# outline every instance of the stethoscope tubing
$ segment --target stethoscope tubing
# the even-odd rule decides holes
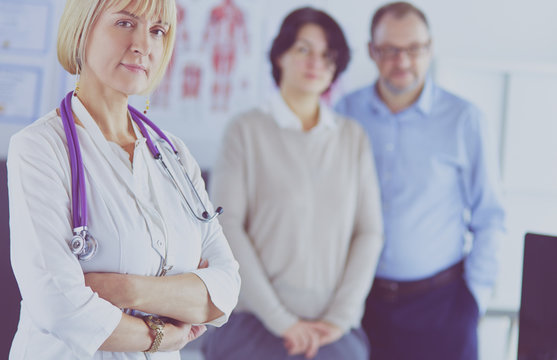
[[[73,92],[69,92],[61,103],[61,108],[62,120],[65,132],[68,139],[68,150],[69,152],[72,176],[72,209],[74,232],[78,229],[87,227],[87,202],[86,195],[85,180],[82,157],[76,128],[71,111],[71,100]]]
[[[206,207],[182,163],[177,150],[166,134],[138,110],[128,104],[128,108],[132,120],[136,123],[145,139],[148,147],[155,160],[158,160],[176,188],[192,216],[203,223],[208,223],[223,212],[222,207],[218,207],[211,217]],[[96,253],[97,243],[88,233],[87,224],[87,203],[85,179],[83,161],[76,127],[71,108],[72,91],[68,93],[62,101],[60,107],[62,121],[67,140],[71,171],[72,201],[73,238],[70,247],[80,260],[87,261]],[[152,140],[145,125],[146,124],[172,148],[173,154],[181,169],[183,175],[191,189],[196,199],[202,206],[203,212],[201,217],[197,215],[172,173],[166,164],[158,148]]]
[[[196,188],[184,167],[177,151],[173,144],[163,131],[159,128],[141,112],[129,105],[128,108],[132,116],[132,118],[139,128],[146,141],[146,143],[152,154],[155,160],[158,160],[180,194],[182,199],[193,216],[198,220],[202,222],[209,222],[222,213],[222,208],[218,207],[214,213],[210,216]],[[193,193],[197,201],[202,205],[203,209],[202,217],[198,216],[188,201],[177,181],[164,161],[162,156],[158,148],[153,142],[144,123],[145,123],[163,139],[172,149],[176,160],[179,165],[186,180],[189,186],[193,189]]]

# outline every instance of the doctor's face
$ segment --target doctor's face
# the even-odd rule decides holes
[[[89,34],[85,51],[85,61],[81,75],[81,81],[96,84],[98,88],[103,89],[109,88],[126,95],[137,94],[147,89],[160,66],[164,50],[164,40],[169,27],[158,19],[149,19],[144,16],[138,16],[124,9],[120,10],[109,8],[100,15]]]
[[[398,18],[391,14],[386,14],[380,21],[375,29],[372,41],[369,45],[369,54],[376,64],[380,75],[379,82],[393,94],[400,94],[407,93],[422,87],[431,61],[431,43],[429,31],[425,23],[415,14],[410,13]]]

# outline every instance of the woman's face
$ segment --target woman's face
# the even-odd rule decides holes
[[[323,93],[330,85],[336,68],[334,55],[329,50],[325,32],[319,25],[313,24],[306,24],[299,29],[295,42],[284,54],[279,57],[278,64],[281,70],[280,86],[281,90],[286,90],[319,95]]]
[[[146,90],[160,65],[164,50],[165,37],[168,30],[168,25],[163,23],[158,19],[149,19],[131,13],[125,9],[119,11],[114,8],[109,8],[101,14],[90,32],[85,52],[85,62],[81,75],[83,81],[96,81],[103,88],[109,88],[127,95],[136,94]]]

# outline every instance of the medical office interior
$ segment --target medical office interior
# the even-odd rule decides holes
[[[507,214],[507,235],[500,251],[501,267],[496,287],[488,310],[480,324],[480,360],[507,360],[516,358],[522,273],[524,234],[530,232],[557,235],[557,79],[557,2],[546,0],[447,0],[415,0],[414,4],[424,10],[430,22],[433,41],[434,60],[430,75],[443,87],[475,103],[485,113],[492,167],[499,172]],[[342,95],[372,82],[377,73],[367,54],[370,20],[374,10],[385,2],[377,0],[177,0],[179,25],[175,53],[166,77],[150,99],[150,117],[160,126],[181,137],[209,177],[226,123],[237,113],[261,104],[275,90],[267,57],[270,45],[284,16],[295,8],[308,5],[325,10],[341,24],[349,42],[353,57],[347,70],[323,100],[333,105]],[[64,94],[73,88],[75,79],[65,74],[56,57],[56,36],[58,21],[64,6],[64,0],[0,0],[0,228],[3,320],[0,358],[6,358],[19,314],[19,294],[9,263],[8,203],[5,162],[10,136],[58,105]],[[209,20],[212,11],[225,11],[235,15],[228,25],[234,31],[223,31],[223,24]],[[183,350],[183,359],[202,359],[198,350],[199,344],[193,343]],[[233,47],[233,59],[217,56],[224,45]],[[139,107],[145,106],[145,97],[135,97],[131,102]]]

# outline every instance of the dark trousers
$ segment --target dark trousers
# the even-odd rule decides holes
[[[394,298],[385,297],[374,287],[367,298],[365,314],[362,323],[371,344],[371,360],[478,360],[477,338],[478,310],[476,302],[462,277],[458,277],[450,282],[426,291]]]

